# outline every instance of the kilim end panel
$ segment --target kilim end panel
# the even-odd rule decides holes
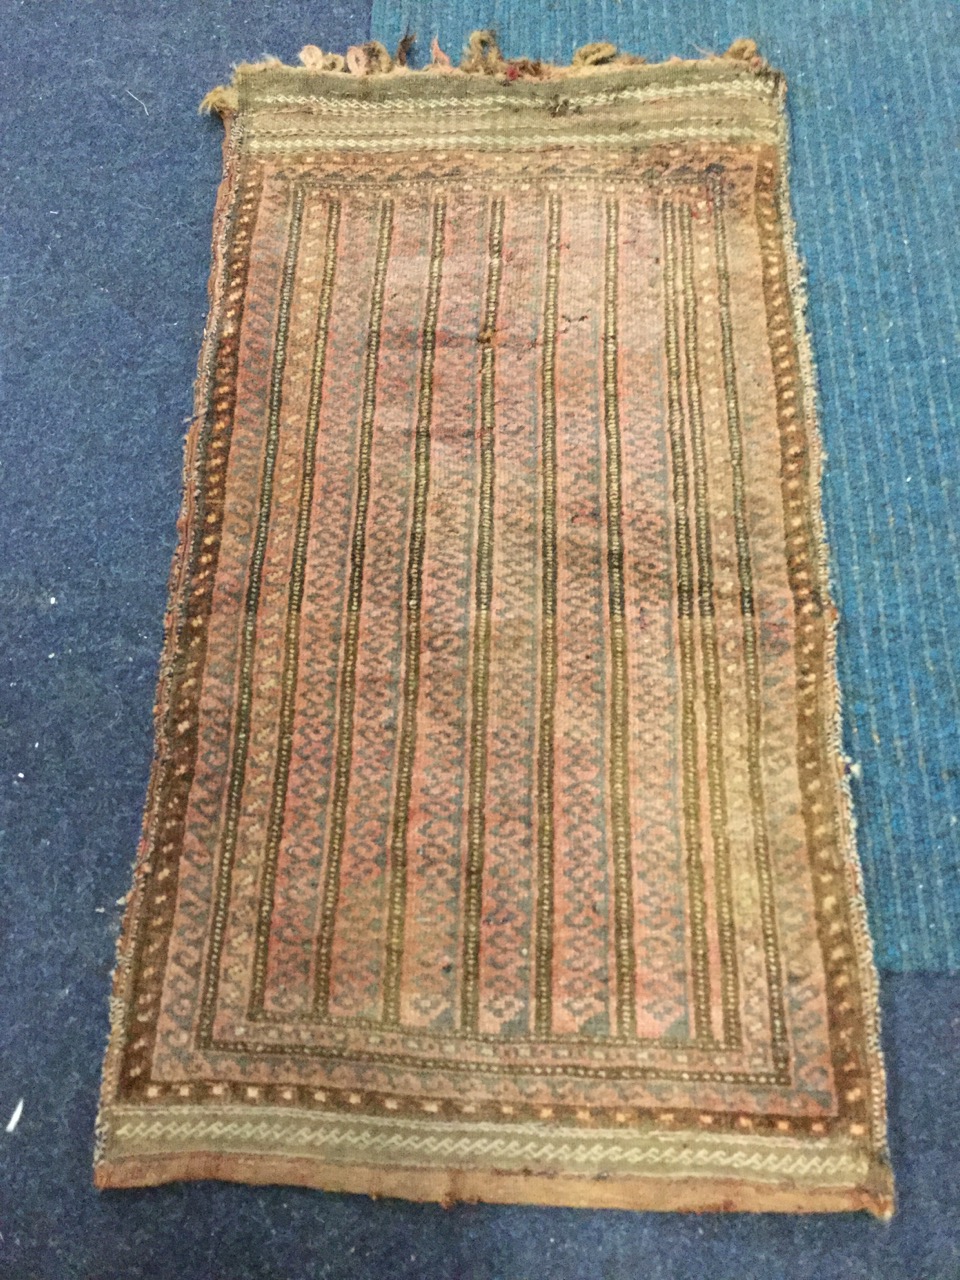
[[[819,507],[819,443],[787,193],[783,82],[741,41],[723,58],[649,66],[592,45],[567,69],[505,60],[483,35],[457,70],[438,53],[430,70],[410,74],[372,45],[339,59],[308,46],[303,69],[250,65],[212,99],[227,127],[211,289],[157,707],[157,754],[116,976],[94,1178],[104,1188],[211,1177],[450,1201],[465,1199],[642,1208],[892,1212],[875,981],[838,737],[834,628]]]

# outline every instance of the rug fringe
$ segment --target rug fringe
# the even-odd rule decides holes
[[[232,85],[213,88],[200,103],[200,113],[234,114],[240,107],[236,82],[240,75],[272,69],[311,73],[349,74],[360,77],[394,75],[484,75],[508,82],[520,80],[549,80],[650,65],[643,56],[621,51],[611,42],[592,42],[578,48],[569,64],[555,64],[537,59],[504,57],[492,28],[471,32],[459,66],[455,66],[434,37],[431,43],[431,62],[417,70],[408,66],[408,57],[416,37],[408,32],[401,38],[395,54],[391,55],[384,44],[375,40],[350,47],[344,55],[327,51],[314,44],[306,44],[299,53],[300,67],[292,67],[273,57],[235,65]],[[735,60],[756,73],[769,70],[753,39],[739,38],[722,54],[709,53],[697,61]],[[666,63],[677,63],[690,60],[672,57]]]

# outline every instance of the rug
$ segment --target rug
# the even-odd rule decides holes
[[[839,738],[834,629],[819,508],[819,442],[788,201],[783,80],[742,40],[722,56],[650,66],[603,43],[584,47],[567,68],[503,57],[490,33],[474,33],[459,69],[435,46],[430,68],[414,73],[375,42],[335,56],[308,45],[300,68],[248,63],[206,103],[225,118],[225,167],[215,220],[210,317],[201,358],[158,699],[155,761],[117,968],[94,1173],[102,1188],[211,1177],[440,1200],[472,1199],[635,1208],[893,1212],[873,970]]]

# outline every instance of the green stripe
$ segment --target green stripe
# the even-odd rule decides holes
[[[689,513],[689,484],[684,431],[677,269],[677,236],[675,211],[671,202],[665,202],[662,211],[664,246],[665,339],[668,374],[668,409],[667,420],[673,478],[677,566],[678,622],[681,686],[681,741],[684,838],[687,869],[691,941],[691,972],[696,1040],[711,1042],[709,1007],[709,957],[706,927],[705,884],[700,842],[700,814],[696,706],[696,673],[693,628],[694,595],[691,536]]]
[[[723,190],[718,179],[712,182],[719,315],[732,478],[733,511],[740,591],[747,701],[747,751],[748,777],[755,842],[755,864],[757,868],[767,981],[773,1059],[778,1071],[788,1071],[789,1057],[773,893],[773,880],[762,773],[762,703],[758,631],[755,607],[743,460],[743,442],[733,338],[727,242]]]
[[[304,436],[301,481],[287,611],[276,766],[267,832],[256,936],[252,986],[248,1016],[253,1018],[263,1009],[265,990],[268,949],[278,861],[289,777],[298,674],[301,615],[314,491],[317,438],[326,364],[327,342],[334,281],[340,217],[340,201],[334,200],[329,203],[321,289],[318,310],[307,417]]]
[[[687,398],[693,460],[695,533],[698,573],[697,597],[700,626],[704,692],[707,777],[714,859],[724,1044],[739,1044],[741,1037],[728,828],[728,811],[723,765],[722,714],[719,650],[715,620],[713,553],[709,515],[710,500],[698,353],[698,323],[696,289],[693,271],[692,217],[688,203],[679,205],[682,288],[684,303],[684,349]]]
[[[380,202],[378,232],[365,356],[355,507],[350,553],[350,572],[340,679],[336,753],[330,827],[324,877],[314,984],[314,1004],[317,1017],[325,1018],[328,1011],[331,962],[352,755],[353,715],[365,553],[378,366],[385,284],[393,224],[393,201],[385,198]]]
[[[407,875],[407,833],[415,747],[420,668],[422,580],[426,532],[426,510],[430,479],[431,428],[437,317],[442,275],[446,206],[445,196],[438,196],[433,203],[427,298],[421,345],[421,360],[415,444],[413,515],[409,542],[406,593],[406,624],[403,697],[390,851],[388,906],[383,983],[383,1022],[397,1025],[400,1014],[400,990],[405,924]]]
[[[566,131],[561,128],[548,131],[538,128],[538,118],[534,117],[526,129],[522,127],[513,132],[487,127],[479,121],[472,132],[426,133],[411,123],[410,133],[391,136],[314,132],[275,137],[262,134],[251,138],[245,147],[253,154],[287,154],[308,151],[348,151],[369,152],[444,150],[460,147],[484,151],[537,151],[546,146],[588,146],[596,148],[608,147],[614,150],[635,150],[671,142],[694,142],[702,140],[718,144],[740,142],[774,142],[776,135],[774,126],[750,127],[714,123],[642,126],[635,124],[627,130],[597,128],[588,132]],[[465,120],[463,127],[469,127],[474,122]]]
[[[537,1033],[547,1035],[551,1031],[554,891],[554,747],[557,664],[557,534],[556,521],[557,475],[555,362],[558,313],[558,287],[561,202],[558,194],[551,194],[548,199],[546,282],[543,318],[541,405],[541,461],[542,483],[540,684],[537,766],[537,897],[535,931],[534,1021]]]
[[[439,81],[434,74],[364,77],[312,73],[304,69],[284,66],[254,71],[239,71],[236,78],[242,109],[247,111],[266,108],[277,95],[331,99],[361,98],[372,102],[435,97],[440,90],[450,101],[469,102],[502,95],[503,85],[499,79],[477,75],[448,76]],[[715,59],[708,61],[673,62],[605,71],[603,76],[566,77],[560,84],[564,96],[575,100],[579,94],[595,95],[602,87],[611,94],[648,86],[697,85],[708,97],[710,92],[734,81],[757,88],[757,97],[768,98],[773,108],[781,76],[776,72],[758,73],[733,59]],[[548,106],[558,95],[558,82],[520,80],[510,84],[509,91],[521,106]]]
[[[636,990],[629,784],[627,639],[625,617],[624,556],[622,528],[622,466],[619,409],[617,308],[619,259],[618,252],[619,206],[616,196],[607,198],[605,206],[605,235],[603,373],[606,473],[607,556],[611,677],[610,706],[610,793],[614,871],[614,946],[616,969],[617,1030],[624,1036],[636,1031]]]
[[[478,1025],[480,926],[485,838],[485,808],[493,550],[493,512],[495,473],[495,347],[493,339],[497,319],[503,252],[504,198],[496,197],[490,203],[487,277],[480,375],[480,484],[477,534],[472,701],[470,740],[467,852],[464,894],[464,922],[461,999],[461,1028],[474,1031]]]
[[[210,930],[210,945],[203,983],[196,1041],[203,1047],[210,1045],[219,981],[220,957],[225,931],[249,743],[257,624],[264,560],[270,525],[274,473],[279,444],[282,393],[293,290],[301,237],[305,196],[302,187],[294,188],[282,273],[270,379],[266,440],[259,492],[259,504],[248,578],[240,640],[238,692],[221,852],[214,894],[214,907]]]

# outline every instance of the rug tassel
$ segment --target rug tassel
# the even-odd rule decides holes
[[[572,67],[585,67],[602,65],[611,61],[617,56],[617,46],[609,42],[594,42],[583,45],[575,51],[572,61]]]
[[[217,114],[223,117],[235,113],[239,108],[239,93],[234,87],[218,86],[206,94],[200,104],[199,109],[199,114]]]
[[[506,64],[498,44],[495,33],[492,29],[472,31],[459,67],[464,72],[491,75],[503,72]]]
[[[724,58],[745,63],[753,68],[758,69],[766,65],[764,59],[760,56],[756,42],[749,38],[740,38],[733,41],[724,54]]]
[[[341,72],[346,70],[346,61],[343,55],[327,52],[315,45],[309,44],[300,50],[299,57],[304,68],[310,71],[328,71]]]

